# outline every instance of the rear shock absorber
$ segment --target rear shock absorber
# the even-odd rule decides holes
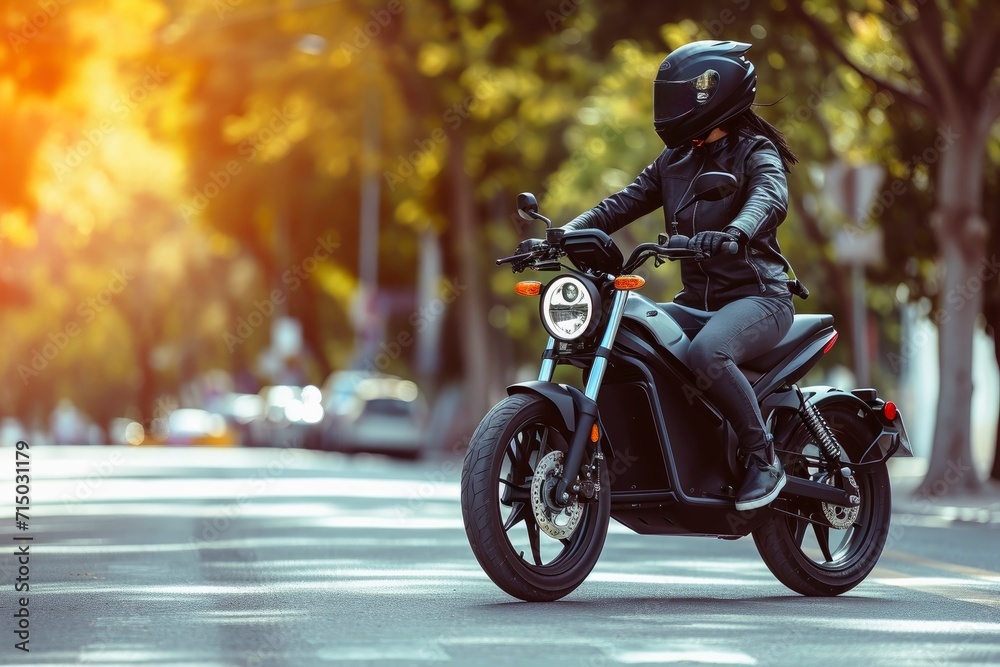
[[[840,466],[839,471],[846,483],[852,503],[856,505],[860,502],[857,483],[849,466],[842,465],[841,458],[842,450],[834,434],[817,407],[813,404],[806,401],[800,390],[796,386],[796,390],[801,404],[800,415],[804,424],[831,464]]]
[[[801,403],[800,415],[804,424],[817,443],[822,449],[827,459],[831,462],[840,462],[841,454],[841,448],[829,426],[816,406],[806,401],[799,391]]]

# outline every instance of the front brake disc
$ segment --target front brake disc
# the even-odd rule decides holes
[[[533,514],[540,529],[546,534],[556,539],[567,539],[573,534],[583,516],[583,507],[578,498],[565,508],[556,507],[551,501],[551,491],[554,487],[554,482],[562,475],[563,452],[554,450],[540,460],[534,472],[531,488],[531,501]]]

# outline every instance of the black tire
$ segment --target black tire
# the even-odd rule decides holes
[[[773,517],[753,532],[753,538],[761,557],[775,577],[791,590],[807,596],[835,596],[851,590],[865,579],[877,563],[888,535],[891,515],[891,493],[888,472],[884,464],[854,473],[862,499],[855,523],[843,531],[822,527],[775,511]],[[855,408],[844,405],[833,405],[821,411],[844,451],[842,460],[858,462],[871,442],[869,431],[861,422]],[[777,447],[787,474],[807,478],[819,469],[808,464],[801,454],[818,457],[819,449],[810,433],[798,418],[794,417],[796,425]],[[790,504],[782,507],[803,515],[820,507],[813,501],[801,501],[796,508]],[[810,549],[806,538],[810,533],[817,549]],[[821,549],[825,532],[827,549]]]
[[[526,490],[540,458],[539,449],[566,451],[570,437],[559,414],[549,402],[535,395],[519,394],[504,399],[485,416],[472,437],[462,471],[461,499],[464,523],[471,547],[482,568],[496,585],[509,594],[523,600],[536,602],[558,600],[574,590],[588,577],[599,557],[606,537],[610,515],[610,490],[605,462],[600,460],[601,489],[595,502],[583,504],[583,513],[575,531],[566,540],[556,540],[540,530],[532,512],[531,501]],[[525,558],[526,550],[518,548],[522,541],[527,543],[531,556]],[[516,519],[519,511],[524,518]]]

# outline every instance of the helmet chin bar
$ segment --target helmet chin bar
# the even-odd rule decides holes
[[[715,128],[712,128],[702,134],[701,136],[691,139],[691,143],[696,146],[700,146],[704,144],[712,133]]]
[[[664,130],[654,128],[656,133],[660,138],[668,149],[676,149],[689,144],[700,145],[705,142],[715,128],[712,128],[704,132],[699,136],[694,137],[687,139],[678,140],[674,137],[668,135],[668,133]]]

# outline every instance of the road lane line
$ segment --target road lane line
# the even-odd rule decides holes
[[[695,649],[691,650],[664,650],[642,651],[627,651],[615,654],[611,657],[614,661],[626,664],[650,664],[689,663],[723,665],[757,665],[758,661],[747,653],[733,651],[706,649]]]
[[[989,570],[942,561],[893,550],[888,550],[882,555],[912,563],[946,571],[993,583],[1000,583],[1000,573]]]
[[[873,572],[873,582],[900,587],[962,602],[986,606],[993,608],[1000,609],[1000,602],[995,589],[986,589],[972,588],[958,579],[918,577],[879,566]]]

